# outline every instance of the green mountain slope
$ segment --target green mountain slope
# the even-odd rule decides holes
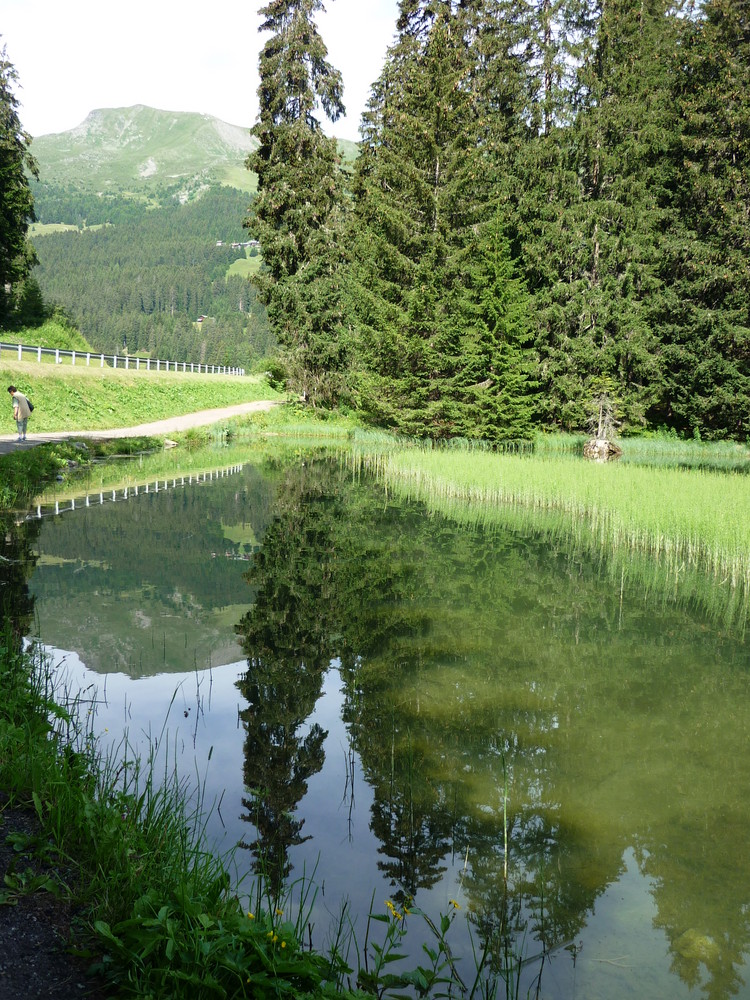
[[[162,111],[140,105],[128,108],[93,110],[80,125],[69,131],[35,138],[31,147],[40,167],[41,184],[56,186],[70,186],[89,191],[127,191],[146,194],[157,187],[183,187],[186,196],[198,187],[212,183],[226,183],[246,191],[255,191],[256,177],[244,168],[244,160],[258,142],[250,136],[249,128],[232,125],[204,114]]]
[[[183,202],[211,184],[225,184],[249,193],[255,193],[258,178],[244,166],[246,156],[258,145],[248,127],[236,126],[206,114],[163,111],[140,105],[127,108],[93,110],[80,125],[69,131],[41,136],[33,140],[32,151],[40,166],[40,185],[52,188],[64,187],[92,193],[119,193],[148,198],[166,190]],[[341,139],[339,149],[345,162],[352,162],[359,151],[356,143]]]

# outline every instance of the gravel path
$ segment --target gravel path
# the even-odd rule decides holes
[[[4,794],[0,792],[0,991],[0,1000],[108,1000],[112,995],[102,983],[90,977],[87,972],[88,962],[74,956],[70,949],[76,913],[62,892],[56,895],[48,891],[14,892],[13,886],[46,875],[59,875],[65,880],[66,873],[43,866],[33,854],[18,849],[18,838],[33,840],[38,836],[38,824],[33,813],[8,807]]]
[[[0,435],[0,454],[6,454],[16,450],[24,450],[38,444],[73,438],[107,439],[166,435],[216,423],[229,418],[268,410],[279,403],[274,401],[262,400],[232,406],[195,412],[158,421],[125,428],[86,431],[82,430],[39,433],[29,432],[25,442],[17,442],[17,434],[8,434]]]

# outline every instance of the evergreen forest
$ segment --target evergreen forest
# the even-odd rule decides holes
[[[270,35],[260,55],[260,116],[248,164],[259,176],[252,216],[267,265],[260,287],[293,384],[314,405],[348,404],[379,424],[424,437],[525,438],[537,426],[580,430],[590,425],[605,400],[614,425],[629,433],[660,427],[685,436],[746,438],[748,429],[750,304],[749,259],[750,3],[741,0],[400,0],[395,35],[361,123],[361,150],[351,176],[340,169],[332,142],[321,131],[319,114],[334,122],[343,110],[341,80],[314,25],[322,0],[277,0],[264,7],[262,30]]]
[[[250,241],[241,221],[249,203],[247,194],[229,187],[215,185],[187,203],[180,203],[169,191],[159,192],[156,204],[117,193],[105,199],[70,186],[38,185],[35,189],[36,220],[75,227],[34,238],[39,264],[33,273],[45,299],[63,308],[96,349],[108,353],[129,353],[182,361],[238,366],[248,369],[272,353],[275,344],[265,310],[246,275],[227,273],[235,261],[246,258],[246,248],[231,245]]]

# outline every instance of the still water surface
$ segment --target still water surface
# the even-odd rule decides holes
[[[288,462],[249,461],[216,478],[43,518],[38,526],[36,569],[30,583],[41,640],[54,654],[63,683],[96,696],[94,727],[104,740],[154,749],[204,786],[210,836],[222,850],[239,842],[238,871],[251,872],[260,858],[273,883],[314,875],[316,932],[321,938],[347,899],[362,942],[367,912],[412,899],[428,914],[454,913],[449,939],[468,979],[473,970],[465,914],[478,941],[489,940],[500,961],[508,936],[527,959],[521,985],[543,997],[750,997],[750,798],[748,649],[697,613],[635,584],[613,588],[603,559],[594,560],[532,530],[462,525],[387,495],[383,488],[334,460],[305,455]],[[406,939],[416,953],[427,929],[414,920]]]

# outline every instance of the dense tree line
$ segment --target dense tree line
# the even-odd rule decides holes
[[[535,426],[585,428],[593,400],[608,396],[625,430],[664,426],[707,437],[747,436],[750,399],[749,159],[750,5],[742,0],[400,0],[396,34],[362,120],[362,148],[350,182],[333,160],[315,112],[319,106],[334,121],[341,110],[340,80],[312,21],[321,0],[278,0],[265,6],[262,29],[272,34],[260,57],[260,147],[248,163],[260,175],[255,217],[268,267],[262,291],[286,354],[290,381],[316,403],[348,402],[380,422],[423,436],[523,437]]]
[[[55,224],[72,225],[81,229],[102,225],[118,225],[130,222],[137,223],[142,219],[146,205],[146,199],[140,200],[120,192],[100,192],[86,191],[71,185],[61,185],[39,182],[32,185],[37,221],[44,224]],[[159,198],[160,205],[165,203]]]
[[[39,264],[35,272],[45,299],[63,306],[95,348],[107,352],[145,352],[154,357],[248,367],[273,351],[274,344],[263,305],[250,281],[238,275],[225,277],[232,262],[246,254],[230,245],[248,237],[241,224],[248,196],[234,189],[215,187],[184,206],[167,197],[163,206],[155,210],[117,195],[102,202],[72,190],[37,188],[38,217],[98,227],[54,233],[35,238]]]

